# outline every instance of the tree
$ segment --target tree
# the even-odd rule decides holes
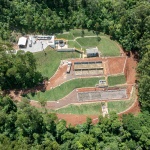
[[[138,73],[138,78],[139,84],[138,82],[139,95],[139,99],[143,107],[148,108],[150,108],[150,103],[149,105],[150,97],[150,58],[149,60],[150,56],[150,51],[148,51],[142,58],[138,65],[137,71]]]
[[[0,53],[0,64],[1,62],[0,69],[0,86],[2,89],[3,91],[4,89],[25,88],[32,87],[36,85],[40,82],[43,81],[43,78],[41,74],[36,69],[36,61],[32,53],[28,52],[26,53],[23,51],[18,51],[16,55],[7,53],[5,52]]]

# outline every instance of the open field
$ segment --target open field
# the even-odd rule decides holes
[[[75,30],[70,30],[70,33],[76,38],[77,37],[90,36],[97,36],[96,32],[95,32],[91,30],[83,29],[85,30],[77,29],[73,29]],[[98,35],[102,34],[103,33],[99,33]],[[82,32],[83,30],[83,34]]]
[[[93,31],[84,30],[84,34],[82,34],[82,30],[80,29],[76,29],[74,30],[70,30],[70,32],[66,33],[58,34],[57,33],[56,38],[63,38],[67,40],[71,40],[73,41],[68,41],[68,44],[71,49],[71,47],[82,48],[84,51],[86,48],[95,47],[97,46],[103,57],[104,56],[119,56],[120,54],[120,50],[116,42],[112,40],[110,40],[110,38],[102,33],[98,34],[98,35]],[[102,40],[98,41],[98,37],[102,38],[100,39]],[[92,37],[85,37],[87,36],[94,36]],[[75,39],[76,38],[78,39]]]
[[[46,52],[46,56],[45,53],[43,51],[41,52],[34,53],[35,58],[37,62],[37,70],[42,73],[42,75],[47,77],[49,78],[54,75],[54,74],[58,68],[61,60],[69,58],[79,58],[80,56],[80,54],[76,52],[58,52],[54,50],[52,50],[49,48],[48,48],[44,51]]]
[[[71,80],[66,82],[55,88],[44,92],[32,93],[31,93],[26,96],[28,99],[35,100],[44,99],[46,101],[55,101],[60,99],[64,97],[70,93],[72,91],[77,88],[88,87],[95,87],[96,84],[98,84],[100,79],[104,79],[104,77],[98,78],[94,78],[95,77],[91,78],[80,78]],[[119,76],[111,76],[108,78],[113,79],[108,81],[108,85],[111,86],[113,82],[113,85],[120,84],[124,83],[125,82],[124,78],[125,79],[123,75]],[[114,77],[116,82],[113,81]]]
[[[60,99],[64,97],[70,93],[72,91],[77,88],[86,87],[93,87],[98,83],[100,79],[104,79],[103,77],[101,78],[84,78],[76,79],[66,82],[59,86],[55,88],[48,91],[35,93],[28,94],[26,97],[29,99],[34,100],[44,99],[46,101],[55,101]]]
[[[117,76],[109,76],[108,79],[108,85],[110,86],[119,85],[117,84],[122,84],[126,83],[126,80],[125,75],[119,75]]]
[[[63,39],[69,40],[73,40],[74,38],[74,36],[70,33],[66,33],[64,34],[57,34],[56,37],[58,39],[65,38]]]
[[[99,51],[101,52],[102,56],[118,56],[120,55],[120,51],[119,48],[115,42],[111,40],[107,37],[103,36],[100,36],[101,40],[99,42],[97,37],[89,37],[79,38],[75,40],[82,46],[83,50],[85,50],[87,48],[94,47],[98,47]]]
[[[101,40],[100,41],[98,46],[97,44],[97,46],[100,51],[103,57],[104,56],[119,56],[120,54],[120,50],[116,43],[108,38],[109,37],[101,36]]]
[[[86,29],[82,30],[83,29],[75,29],[73,30],[72,28],[71,30],[63,33],[56,34],[56,38],[64,38],[68,40],[72,40],[76,38],[77,37],[92,36],[96,36],[101,34],[102,36],[103,34],[104,33],[95,34],[97,33],[91,30],[90,31]]]
[[[73,47],[80,49],[81,49],[81,46],[75,41],[68,41],[68,47],[71,48],[75,48]]]
[[[84,38],[79,38],[75,40],[81,45],[84,50],[87,48],[94,47],[98,46],[100,43],[97,38],[98,37],[82,37]]]
[[[108,108],[109,112],[114,111],[117,113],[119,113],[126,110],[127,109],[134,103],[136,96],[135,89],[133,89],[133,92],[130,99],[128,100],[116,101],[108,102]]]
[[[100,115],[101,113],[101,103],[92,103],[90,104],[86,104],[76,105],[72,105],[72,104],[66,107],[59,109],[55,111],[56,113],[69,114],[77,114],[82,115],[80,114],[85,115]]]
[[[93,115],[100,115],[102,113],[101,110],[101,102],[95,102],[97,103],[84,104],[78,105],[74,105],[72,104],[66,107],[58,109],[57,111],[56,109],[56,113],[71,114],[76,114]],[[136,96],[135,89],[134,87],[133,92],[130,99],[128,100],[112,101],[107,103],[108,105],[108,110],[109,112],[114,111],[117,113],[119,113],[126,110],[127,109],[134,103]]]

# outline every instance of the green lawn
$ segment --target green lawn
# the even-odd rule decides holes
[[[63,38],[67,40],[73,40],[74,38],[72,34],[70,33],[61,33],[63,34],[58,34],[57,33],[56,38],[60,39]]]
[[[92,115],[100,115],[102,113],[101,110],[101,103],[92,103],[90,104],[74,105],[72,104],[66,107],[62,108],[59,109],[54,112],[58,113],[69,114],[72,113],[70,114],[75,114]],[[108,105],[108,109],[109,113],[112,111],[116,111],[114,112],[119,113],[123,111],[124,111],[132,105],[135,99],[136,94],[135,93],[135,88],[134,90],[130,100],[126,100],[118,101],[109,102],[107,103]]]
[[[119,75],[117,76],[109,76],[108,79],[108,84],[109,86],[113,86],[118,84],[122,84],[126,83],[126,79],[124,75]]]
[[[81,49],[81,46],[75,41],[68,41],[68,47],[71,48],[75,48],[73,47]]]
[[[104,79],[104,77],[100,77],[102,78],[84,78],[74,79],[64,83],[61,85],[60,86],[48,91],[35,93],[31,93],[25,96],[29,99],[36,100],[40,99],[44,99],[46,101],[53,101],[58,100],[64,97],[70,93],[72,91],[77,88],[86,87],[94,87],[96,83],[97,85],[100,79]],[[109,78],[108,82],[109,86],[120,84],[121,84],[125,83],[125,79],[124,75],[119,75],[121,76],[111,76],[107,78]]]
[[[82,30],[83,29],[73,29],[75,30],[70,30],[70,34],[71,32],[72,34],[75,38],[78,37],[82,37],[83,34],[83,36],[97,36],[95,32],[91,31],[90,31],[86,29],[83,30],[85,32],[82,34]]]
[[[111,40],[107,37],[102,37],[101,35],[101,41],[100,39],[99,45],[97,45],[98,48],[102,55],[103,56],[119,56],[120,54],[120,50],[116,43],[117,42],[115,42]]]
[[[56,113],[68,114],[72,113],[71,114],[90,115],[100,115],[101,113],[101,103],[92,103],[90,104],[86,104],[76,105],[72,105],[72,104],[66,107],[56,110]]]
[[[83,38],[79,38],[75,40],[81,45],[84,50],[87,48],[94,47],[98,46],[100,43],[97,39],[97,37],[87,37]]]
[[[53,89],[48,91],[35,93],[31,93],[25,96],[26,97],[29,99],[33,100],[44,99],[46,101],[53,101],[58,100],[64,97],[70,93],[72,91],[77,88],[86,87],[93,87],[98,83],[100,79],[105,79],[102,77],[100,78],[88,78],[69,80],[71,81],[66,82],[59,86]]]
[[[116,101],[112,102],[108,102],[108,110],[109,112],[114,111],[117,113],[119,113],[126,110],[127,109],[134,103],[136,96],[135,90],[134,88],[131,98],[128,100]]]
[[[49,78],[53,75],[54,75],[54,74],[59,66],[61,60],[69,58],[79,58],[80,56],[80,54],[76,52],[58,52],[54,50],[52,50],[49,48],[48,48],[45,50],[46,54],[45,56],[44,52],[40,52],[34,53],[35,59],[36,57],[37,65],[37,70],[41,72],[43,76],[45,76]]]
[[[118,56],[120,55],[120,51],[119,48],[116,43],[108,38],[109,37],[104,36],[100,36],[101,40],[99,42],[97,37],[85,37],[76,39],[77,42],[81,45],[84,50],[87,48],[94,47],[98,47],[99,51],[101,52],[102,56]]]
[[[59,38],[63,38],[67,40],[73,40],[77,37],[81,37],[75,40],[78,42],[78,43],[71,41],[68,42],[70,48],[71,47],[75,47],[80,48],[80,44],[82,47],[84,51],[87,48],[94,47],[98,47],[99,51],[100,51],[102,56],[119,56],[120,54],[120,50],[116,42],[112,40],[107,36],[106,36],[102,33],[98,34],[98,35],[101,39],[102,40],[98,41],[97,37],[83,37],[86,36],[97,36],[95,32],[86,30],[84,30],[84,36],[82,36],[82,30],[80,29],[73,29],[75,30],[70,30],[70,32],[68,33],[57,34],[56,37]]]

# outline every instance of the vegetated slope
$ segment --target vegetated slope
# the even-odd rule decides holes
[[[123,116],[122,120],[118,119],[117,115],[113,113],[109,115],[109,118],[104,118],[100,116],[97,124],[93,125],[91,119],[88,117],[86,123],[75,126],[67,125],[64,120],[58,120],[55,114],[50,114],[46,112],[42,113],[30,106],[28,101],[23,101],[16,105],[10,98],[6,97],[0,97],[0,133],[0,149],[9,149],[13,150],[18,149],[30,149],[31,147],[38,150],[47,149],[65,150],[69,149],[73,150],[80,149],[93,149],[93,147],[96,149],[136,149],[134,148],[146,149],[148,150],[150,145],[149,141],[150,123],[150,116],[148,113],[144,113],[137,116],[129,115]]]
[[[4,39],[10,38],[10,40],[15,41],[15,37],[10,35],[11,31],[20,31],[23,33],[36,32],[40,32],[46,34],[56,33],[65,29],[71,29],[75,27],[84,29],[95,30],[95,33],[103,32],[110,35],[114,38],[118,40],[125,49],[129,51],[133,49],[135,50],[139,50],[140,53],[142,53],[148,49],[147,44],[148,46],[149,28],[150,3],[146,0],[140,1],[142,0],[120,1],[116,0],[112,1],[111,0],[103,1],[81,1],[81,0],[73,2],[69,0],[63,1],[58,0],[58,1],[53,0],[49,2],[49,1],[34,0],[26,1],[15,0],[9,1],[1,0],[0,8],[0,25],[1,27],[0,32],[0,36]],[[81,33],[73,33],[74,38],[79,35],[88,35],[82,29]]]
[[[60,64],[61,60],[63,60],[71,58],[79,58],[80,54],[76,52],[58,52],[49,48],[48,46],[46,50],[45,49],[46,54],[46,56],[44,52],[40,52],[34,53],[34,55],[36,60],[37,66],[37,70],[42,73],[42,75],[48,78],[52,77],[58,68]]]
[[[55,87],[55,88],[48,91],[35,93],[31,93],[25,96],[29,99],[34,100],[44,99],[46,101],[53,101],[58,100],[64,97],[74,90],[74,89],[84,87],[94,87],[96,83],[97,85],[100,79],[104,79],[103,77],[99,78],[95,77],[97,78],[92,77],[94,78],[80,78],[71,80],[64,83],[59,86]]]

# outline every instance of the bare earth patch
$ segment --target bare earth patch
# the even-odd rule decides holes
[[[131,96],[130,95],[131,89],[133,84],[135,84],[136,76],[136,71],[135,69],[137,65],[137,63],[134,59],[134,56],[132,55],[129,57],[124,56],[126,55],[122,55],[122,57],[113,57],[93,58],[86,58],[74,59],[68,60],[72,62],[72,64],[76,61],[102,61],[104,66],[104,75],[115,75],[124,73],[126,77],[127,81],[127,97]],[[66,73],[67,65],[65,64],[61,64],[54,76],[47,82],[44,86],[46,90],[50,90],[53,86],[54,87],[58,86],[64,82],[74,78],[78,78],[74,75],[73,70],[73,65],[72,68],[71,72],[68,76]],[[62,114],[61,114],[57,114],[57,115],[59,119],[65,119],[69,125],[70,122],[73,125],[81,124],[85,122],[87,116],[85,115]],[[63,99],[62,101],[56,102],[47,102],[46,107],[47,108],[49,109],[50,108],[62,107],[62,105],[66,105],[72,103],[74,103],[76,99],[76,90],[73,91],[73,92],[64,98]],[[139,102],[136,100],[134,104],[126,111],[120,114],[120,115],[130,113],[136,114],[140,112],[140,109]],[[12,91],[10,92],[12,97],[17,100],[20,100],[20,95],[22,92],[23,91],[18,91],[18,93],[16,95],[14,91]],[[100,89],[98,88],[82,88],[77,90],[81,91],[79,92],[90,91],[95,91]],[[39,108],[41,107],[40,103],[35,101],[31,101],[30,103],[34,106]],[[98,121],[98,116],[88,116],[92,118],[94,124],[95,123]],[[39,91],[40,89],[41,88],[36,88],[35,91]],[[31,90],[26,91],[29,92],[31,92]]]

